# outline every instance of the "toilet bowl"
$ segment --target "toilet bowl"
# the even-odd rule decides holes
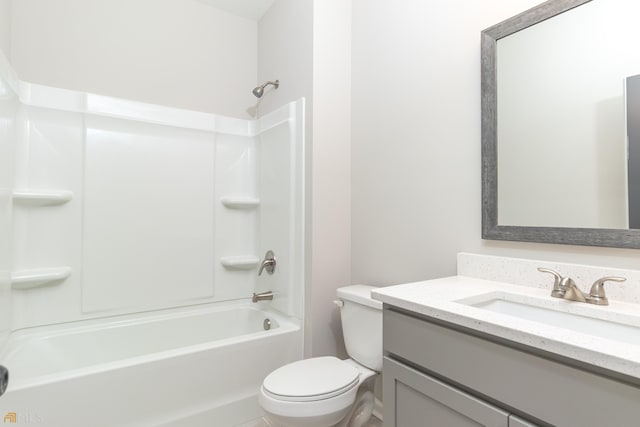
[[[270,420],[278,427],[314,427],[347,426],[346,422],[354,416],[346,417],[351,413],[366,422],[370,417],[374,404],[373,385],[376,372],[358,364],[351,359],[341,360],[334,357],[318,357],[291,363],[274,371],[264,380],[259,397],[261,406],[267,413]],[[350,427],[360,427],[352,423]]]
[[[267,419],[276,427],[362,427],[371,416],[375,400],[373,390],[376,377],[382,366],[382,304],[370,298],[371,286],[356,285],[338,289],[338,295],[346,347],[351,359],[341,360],[334,357],[318,357],[297,361],[276,369],[264,379],[259,396],[259,401],[266,414]]]

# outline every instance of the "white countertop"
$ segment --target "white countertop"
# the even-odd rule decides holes
[[[634,343],[620,341],[564,328],[560,325],[555,326],[474,307],[467,304],[492,297],[499,297],[506,293],[516,297],[522,303],[640,327],[640,305],[609,300],[609,306],[598,306],[550,297],[551,289],[541,289],[461,276],[444,278],[381,288],[372,291],[372,297],[387,304],[459,326],[539,349],[635,378],[640,380],[640,338]]]

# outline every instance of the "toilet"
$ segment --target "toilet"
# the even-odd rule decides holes
[[[382,368],[382,303],[371,298],[370,293],[374,287],[362,285],[354,285],[337,289],[338,300],[334,302],[340,307],[344,340],[349,359],[343,360],[333,357],[317,357],[294,362],[276,369],[264,379],[259,396],[259,402],[266,414],[267,420],[275,427],[362,427],[371,416],[375,402],[374,391],[375,378]]]

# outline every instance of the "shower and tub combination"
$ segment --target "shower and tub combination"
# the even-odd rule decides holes
[[[20,82],[2,57],[0,71],[0,231],[12,239],[0,243],[0,365],[8,369],[9,385],[0,399],[0,416],[24,423],[40,422],[51,426],[174,425],[233,426],[261,416],[257,393],[264,377],[275,368],[302,358],[302,337],[304,261],[303,222],[304,164],[304,100],[295,101],[255,120],[244,120]]]

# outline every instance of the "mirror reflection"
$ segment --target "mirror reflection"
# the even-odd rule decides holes
[[[594,0],[497,40],[496,61],[497,91],[497,225],[504,226],[596,228],[617,229],[640,228],[640,173],[640,137],[635,137],[634,127],[640,120],[640,56],[637,52],[640,35],[640,2],[633,0]]]

